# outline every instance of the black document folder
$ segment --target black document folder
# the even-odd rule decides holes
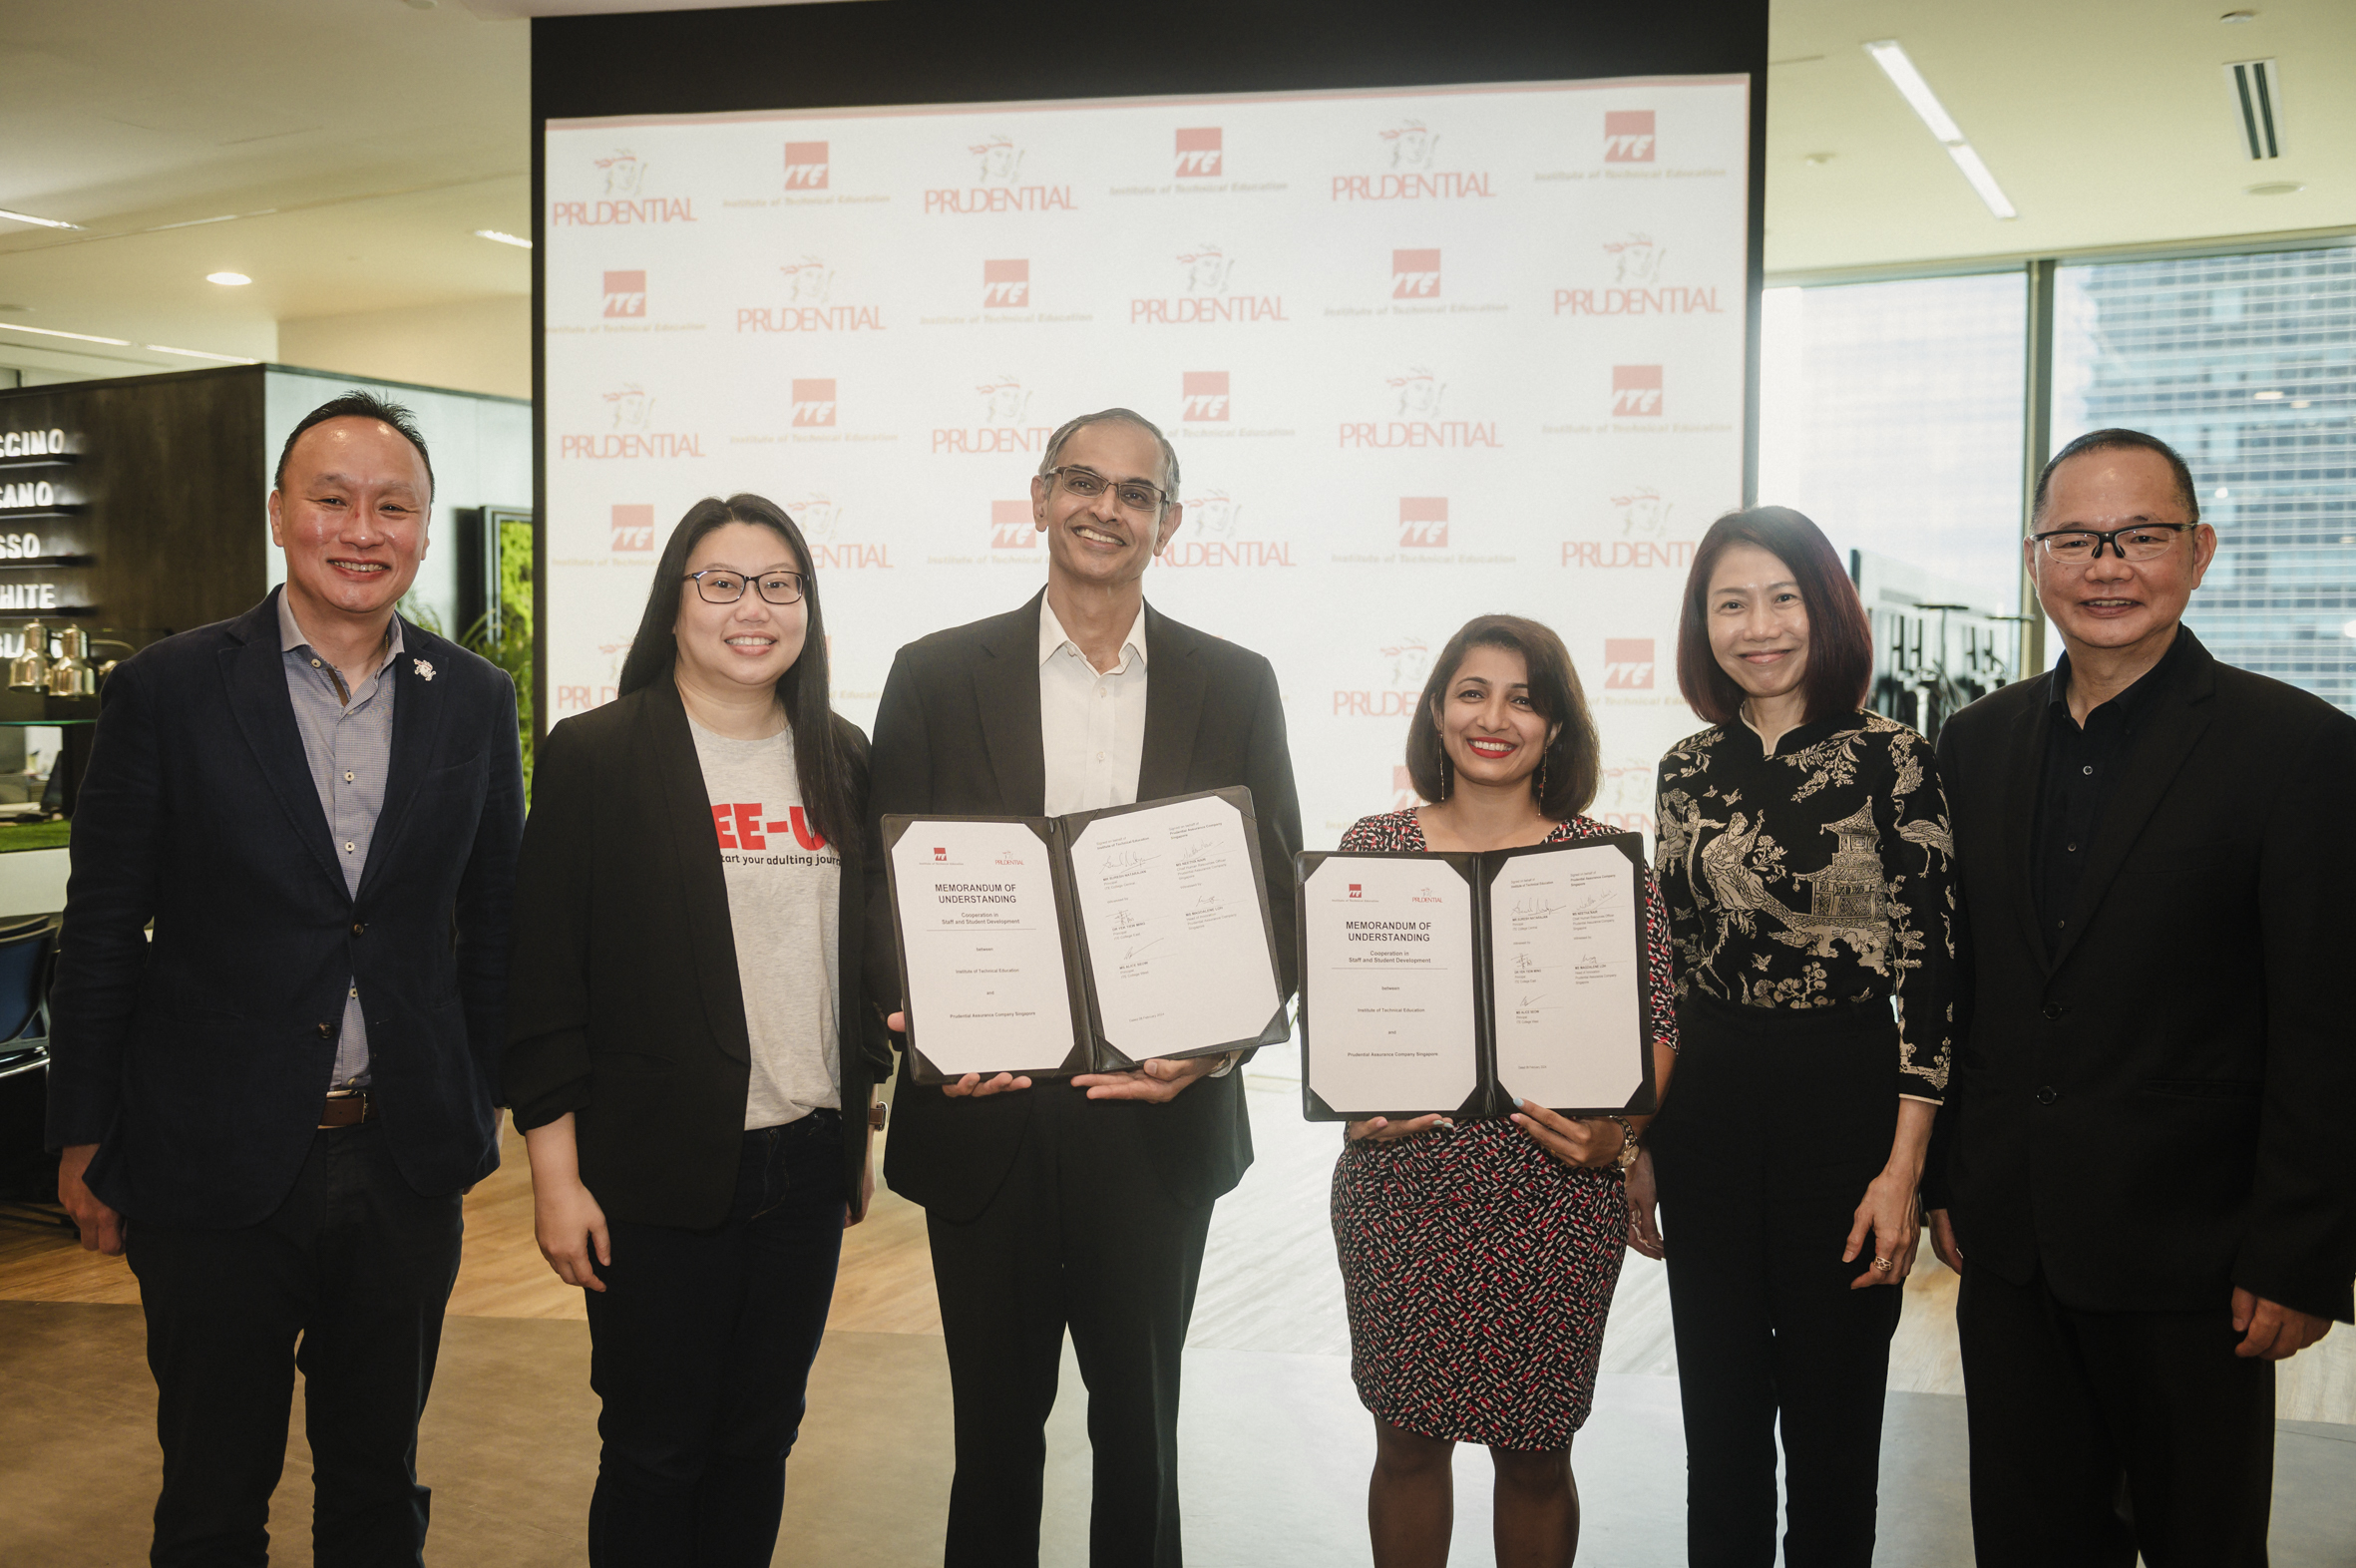
[[[1297,854],[1295,884],[1300,958],[1304,1113],[1311,1120],[1398,1119],[1431,1113],[1468,1117],[1505,1115],[1525,1097],[1565,1115],[1650,1114],[1656,1107],[1643,842],[1636,834],[1614,834],[1483,853]]]
[[[1128,1070],[1144,1059],[1195,1057],[1283,1041],[1289,1034],[1256,816],[1248,789],[1236,787],[1056,817],[885,816],[883,834],[914,1078],[923,1083],[953,1082],[969,1072],[1048,1076]]]

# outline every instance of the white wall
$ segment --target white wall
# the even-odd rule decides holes
[[[526,399],[531,396],[531,309],[528,295],[503,295],[421,307],[280,320],[276,362],[328,371]]]

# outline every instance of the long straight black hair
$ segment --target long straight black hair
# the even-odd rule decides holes
[[[854,761],[840,742],[831,707],[827,640],[814,559],[798,526],[776,503],[742,492],[727,499],[705,498],[692,506],[671,533],[655,570],[646,607],[618,678],[618,694],[624,696],[672,677],[677,656],[675,632],[688,562],[697,544],[708,534],[731,523],[749,524],[774,531],[791,549],[803,576],[806,630],[801,652],[777,680],[776,689],[793,734],[796,770],[804,809],[820,835],[846,855],[854,854],[863,830],[852,811]]]

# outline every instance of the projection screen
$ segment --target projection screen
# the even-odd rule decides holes
[[[1127,405],[1162,425],[1182,460],[1183,521],[1144,587],[1163,612],[1266,653],[1281,678],[1309,847],[1330,847],[1359,815],[1413,803],[1400,762],[1407,714],[1444,639],[1471,614],[1506,610],[1547,621],[1569,645],[1602,731],[1606,778],[1592,814],[1649,833],[1654,761],[1698,724],[1676,693],[1673,654],[1680,588],[1700,532],[1743,498],[1751,80],[1732,74],[1357,91],[548,120],[544,150],[545,722],[608,701],[662,541],[696,498],[752,490],[781,503],[808,533],[825,598],[839,710],[867,727],[897,647],[926,632],[1017,606],[1045,581],[1026,489],[1052,428],[1078,412]]]

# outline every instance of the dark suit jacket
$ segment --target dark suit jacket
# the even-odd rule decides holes
[[[2234,1285],[2312,1314],[2349,1320],[2356,1253],[2356,1027],[2347,989],[2356,926],[2356,721],[2306,692],[2216,661],[2185,629],[2184,658],[2138,731],[2096,831],[2064,944],[2048,963],[2033,898],[2032,848],[2053,675],[2001,689],[1947,721],[1937,748],[1960,864],[1967,1013],[1926,1187],[1933,1207],[1949,1205],[1968,1264],[2024,1284],[2039,1267],[2062,1302],[2086,1311],[2222,1310]]]
[[[1037,647],[1041,594],[1017,610],[930,635],[899,650],[877,717],[869,860],[871,894],[870,988],[878,997],[899,997],[879,823],[886,813],[1042,815],[1044,778]],[[1288,998],[1295,986],[1291,863],[1301,841],[1299,810],[1276,677],[1264,656],[1167,618],[1146,608],[1147,708],[1137,799],[1142,801],[1243,784],[1253,793]],[[1028,1091],[960,1100],[910,1080],[904,1055],[885,1167],[891,1187],[946,1218],[963,1221],[980,1213],[1004,1179],[1030,1113]],[[1107,1100],[1091,1110],[1132,1119],[1172,1197],[1191,1206],[1207,1205],[1236,1185],[1253,1157],[1240,1075],[1197,1079],[1166,1105]]]
[[[521,859],[505,1092],[525,1130],[575,1111],[581,1177],[609,1219],[704,1230],[723,1223],[735,1190],[750,1079],[750,1046],[720,848],[691,732],[676,686],[667,678],[554,727],[536,757],[533,808]],[[855,1206],[870,1134],[864,1116],[871,1087],[890,1062],[880,1017],[864,996],[865,887],[857,843],[841,847],[838,999],[846,1193]],[[836,734],[864,771],[868,745],[856,727],[837,717]],[[854,814],[864,807],[863,771],[852,796]]]
[[[351,982],[366,1006],[374,1101],[400,1171],[421,1194],[458,1192],[498,1166],[496,1105],[514,865],[524,812],[515,687],[497,666],[404,620],[386,793],[356,898],[349,891],[302,745],[285,679],[275,592],[244,616],[170,637],[143,650],[111,674],[72,833],[72,867],[54,995],[48,1142],[100,1144],[86,1177],[95,1195],[138,1222],[235,1228],[266,1218],[289,1192],[314,1138]]]

